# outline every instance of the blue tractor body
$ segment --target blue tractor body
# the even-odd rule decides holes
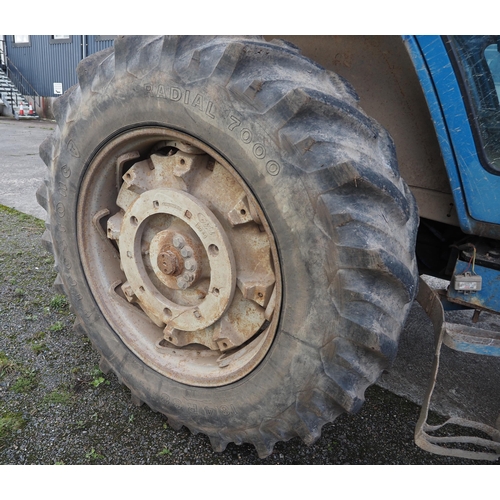
[[[413,36],[404,38],[418,74],[434,124],[449,178],[461,228],[466,233],[500,239],[500,211],[499,207],[500,183],[500,173],[482,153],[481,139],[474,129],[476,120],[467,105],[470,99],[467,86],[459,80],[466,69],[462,61],[452,61],[452,53],[440,36]],[[500,72],[492,73],[493,82],[500,80]],[[496,97],[497,113],[499,113],[498,96],[491,96]]]

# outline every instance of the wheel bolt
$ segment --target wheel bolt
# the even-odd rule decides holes
[[[184,290],[188,288],[189,284],[184,278],[184,276],[180,276],[182,277],[177,278],[177,284],[180,289]]]
[[[192,255],[192,249],[188,246],[182,248],[180,254],[181,252],[182,257],[187,258],[191,257]]]
[[[193,259],[187,259],[184,264],[185,269],[186,269],[189,271],[195,271],[197,266],[196,263],[197,262]]]
[[[180,235],[175,235],[173,238],[173,244],[176,248],[180,249],[184,247],[185,243],[185,242],[184,238]]]

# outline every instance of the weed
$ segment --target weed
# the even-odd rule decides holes
[[[162,451],[161,451],[157,454],[158,458],[159,456],[170,455],[172,454],[171,450],[167,447],[164,447]]]
[[[63,295],[58,294],[53,297],[50,302],[50,308],[54,310],[58,310],[59,311],[67,308],[68,304],[67,298]]]
[[[129,417],[128,421],[129,423],[133,423],[133,422],[135,418],[133,414],[132,413]]]
[[[12,390],[17,393],[25,393],[30,391],[37,387],[38,381],[35,370],[24,370],[21,376],[14,382],[12,386]]]
[[[2,352],[0,352],[0,380],[6,374],[14,371],[16,367],[16,363],[12,361]]]
[[[62,322],[61,321],[57,321],[49,327],[49,330],[54,332],[58,332],[63,330],[64,326]]]
[[[109,381],[104,378],[105,377],[99,376],[101,377],[97,377],[92,380],[91,383],[92,386],[97,388],[98,387],[102,384],[104,383],[107,385],[109,385]]]
[[[14,294],[17,297],[23,297],[25,293],[21,288],[16,288]]]
[[[54,465],[67,465],[63,462],[65,461],[58,461],[54,462]]]
[[[32,347],[32,349],[37,355],[46,350],[47,350],[47,345],[44,343],[33,343],[31,347]]]
[[[45,338],[46,334],[46,332],[42,331],[38,331],[40,332],[35,333],[32,338],[31,340],[34,341],[38,340],[42,340]]]
[[[6,438],[9,434],[18,430],[22,428],[26,423],[20,413],[6,412],[0,416],[0,440]]]
[[[33,335],[33,337],[28,341],[31,345],[32,349],[37,355],[42,352],[48,349],[47,345],[43,342],[40,342],[45,338],[46,334],[46,333],[42,331],[40,331]]]
[[[91,373],[92,377],[92,381],[89,383],[94,387],[98,388],[101,384],[105,383],[103,384],[109,385],[110,384],[109,380],[107,380],[102,372],[98,367],[94,367],[94,368]]]
[[[329,452],[334,452],[334,447],[338,446],[339,443],[336,441],[332,441],[328,444],[327,448]]]
[[[62,388],[63,389],[55,390],[43,397],[43,402],[47,404],[68,404],[71,400],[72,396],[66,389]]]
[[[93,461],[102,459],[106,458],[104,456],[96,452],[94,448],[92,448],[91,451],[86,453],[85,456],[87,460]]]

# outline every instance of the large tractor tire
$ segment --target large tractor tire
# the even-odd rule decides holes
[[[414,256],[417,216],[414,200],[398,172],[393,144],[385,130],[362,112],[350,84],[301,55],[288,43],[248,37],[146,37],[118,37],[113,48],[90,56],[77,67],[79,83],[55,102],[57,129],[39,148],[50,172],[37,197],[49,215],[45,239],[55,258],[59,286],[65,291],[78,318],[77,328],[83,329],[101,355],[101,369],[112,372],[131,390],[133,400],[164,414],[172,426],[206,434],[217,452],[230,443],[253,443],[260,457],[268,457],[277,441],[299,436],[309,445],[320,436],[322,426],[344,412],[357,412],[364,401],[364,391],[395,358],[399,335],[416,292],[417,274]]]

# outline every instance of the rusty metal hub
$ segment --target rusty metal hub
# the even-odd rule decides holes
[[[154,129],[141,129],[116,138],[96,157],[85,179],[79,204],[79,217],[105,225],[107,240],[119,262],[120,271],[107,269],[112,260],[92,244],[93,233],[89,227],[79,235],[85,270],[99,305],[124,342],[150,366],[173,379],[194,385],[217,386],[239,379],[253,369],[267,352],[276,329],[280,300],[280,278],[276,247],[270,228],[256,200],[232,166],[202,143],[179,132]],[[114,194],[108,195],[107,208],[98,207],[90,198],[98,191],[105,196],[109,184],[102,167],[112,159],[115,163],[111,177],[118,179]],[[142,144],[134,151],[127,150],[129,143]],[[103,292],[107,275],[107,290]]]
[[[147,190],[127,205],[124,215],[120,213],[121,223],[118,243],[123,271],[129,280],[124,284],[132,289],[133,295],[127,299],[138,303],[158,327],[165,325],[165,337],[178,345],[180,340],[172,334],[175,329],[190,332],[200,332],[215,323],[226,311],[233,297],[236,283],[235,261],[230,243],[224,229],[215,216],[201,201],[186,192],[174,189],[165,188]],[[184,272],[172,285],[158,265],[161,251],[166,246],[178,249]],[[155,285],[148,267],[167,288],[184,290],[198,286],[203,299],[190,302],[182,297],[176,298],[169,291]],[[177,229],[160,230],[149,240],[154,230],[155,215],[166,215],[166,224]],[[190,336],[188,343],[197,342],[212,348],[212,343],[204,333]],[[151,156],[156,168],[163,168],[172,162],[173,157],[168,157],[168,162],[158,162],[156,156]],[[201,260],[206,260],[204,283],[199,282],[203,269]],[[142,163],[132,167],[138,170],[146,166]],[[125,183],[121,190],[129,190],[131,185]]]

